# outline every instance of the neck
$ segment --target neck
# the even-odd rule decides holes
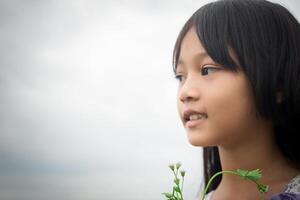
[[[282,192],[286,184],[300,172],[293,168],[284,158],[272,138],[273,138],[271,132],[255,134],[255,136],[252,140],[251,138],[243,143],[233,148],[228,148],[223,146],[219,146],[219,151],[222,170],[237,170],[235,169],[253,170],[258,168],[262,170],[262,178],[258,181],[269,186],[269,192],[265,194],[261,195],[252,181],[246,181],[237,176],[225,174],[223,174],[221,182],[216,191],[222,194],[222,200],[226,196],[230,199],[233,195],[242,199],[258,199],[263,195],[266,199],[276,193]]]

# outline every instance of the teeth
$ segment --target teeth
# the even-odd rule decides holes
[[[189,120],[197,120],[198,119],[205,118],[205,116],[201,114],[192,114],[194,115],[190,115]]]

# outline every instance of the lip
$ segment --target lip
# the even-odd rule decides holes
[[[207,118],[208,117],[207,114],[201,111],[199,111],[191,109],[186,109],[183,113],[183,115],[182,113],[184,123],[187,127],[192,128],[193,128],[203,123]],[[200,114],[205,116],[205,118],[203,118],[195,120],[190,121],[189,118],[190,114],[191,115],[193,114]]]
[[[201,118],[201,119],[189,121],[188,121],[184,124],[189,128],[194,128],[204,123],[206,119],[207,118]]]

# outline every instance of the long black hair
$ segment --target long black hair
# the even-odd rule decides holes
[[[278,4],[263,0],[220,0],[205,5],[196,11],[188,20],[183,27],[176,41],[173,53],[173,69],[175,74],[180,53],[181,43],[188,30],[192,27],[195,27],[199,39],[203,45],[206,51],[213,60],[226,68],[235,72],[240,69],[245,73],[251,85],[254,96],[256,111],[258,115],[273,122],[274,134],[274,139],[281,152],[285,157],[295,168],[300,169],[300,153],[299,149],[300,123],[300,27],[299,23],[291,13],[284,7]],[[214,173],[222,170],[219,154],[217,146],[203,148],[204,172],[205,186]],[[220,175],[208,192],[217,188],[222,178]],[[233,52],[237,59],[236,61],[232,58],[229,52]],[[277,101],[279,93],[282,98],[281,102]]]

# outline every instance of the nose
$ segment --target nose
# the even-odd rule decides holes
[[[186,80],[179,89],[178,92],[178,97],[181,102],[185,103],[187,102],[196,101],[200,98],[199,87],[197,87],[197,82],[190,79],[186,79]]]

